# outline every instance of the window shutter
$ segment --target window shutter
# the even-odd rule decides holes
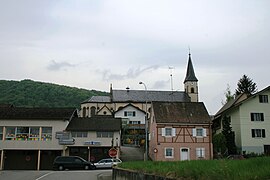
[[[165,128],[162,128],[162,136],[165,136]]]
[[[255,137],[255,129],[251,129],[252,133],[252,137]]]
[[[206,129],[203,129],[203,137],[206,137]]]
[[[265,114],[261,113],[261,121],[264,121],[264,115]]]
[[[200,148],[196,148],[196,157],[200,157]]]
[[[194,128],[192,129],[193,133],[194,138],[196,135],[196,128]]]
[[[205,148],[202,148],[202,157],[205,157]]]
[[[174,128],[172,128],[172,136],[176,136],[176,129]]]
[[[265,138],[265,129],[262,129],[262,137]]]
[[[251,115],[251,121],[254,121],[254,114],[253,113],[249,114]]]

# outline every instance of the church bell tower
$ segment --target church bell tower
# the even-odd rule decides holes
[[[192,64],[191,55],[189,51],[188,65],[187,66],[186,76],[184,82],[185,92],[190,96],[191,100],[191,102],[197,102],[199,101],[198,96],[198,80],[195,75],[194,69]]]

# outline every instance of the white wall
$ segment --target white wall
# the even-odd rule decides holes
[[[242,149],[244,151],[254,151],[258,153],[262,153],[264,150],[264,145],[270,145],[270,102],[266,103],[259,103],[259,96],[255,96],[257,97],[251,99],[247,102],[241,105],[241,111],[240,109],[241,115],[241,120],[240,118],[241,125]],[[265,129],[265,133],[266,137],[264,138],[252,138],[251,131],[251,129]],[[250,112],[257,113],[263,113],[264,115],[264,121],[260,122],[261,121],[251,121]],[[270,98],[270,91],[267,92],[262,94],[264,95],[268,95],[268,98]]]
[[[52,127],[52,140],[50,141],[40,141],[42,140],[36,141],[26,141],[12,140],[8,140],[0,141],[0,149],[47,149],[56,150],[56,149],[60,150],[64,147],[63,146],[58,144],[58,139],[55,138],[55,132],[65,130],[66,126],[68,125],[68,121],[58,120],[1,120],[1,126],[7,127],[9,126],[20,127],[18,126],[30,127],[34,127],[32,126],[39,127]],[[4,138],[5,134],[3,134]]]
[[[135,108],[132,106],[128,106],[120,110],[115,113],[115,118],[127,118],[131,121],[139,121],[142,123],[140,124],[145,124],[145,113],[144,113],[136,108]],[[135,117],[131,116],[130,117],[124,116],[124,112],[127,111],[134,111],[136,112],[136,116]]]

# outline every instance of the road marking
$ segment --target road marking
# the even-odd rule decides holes
[[[55,172],[50,172],[48,173],[47,173],[36,179],[34,180],[39,180]]]

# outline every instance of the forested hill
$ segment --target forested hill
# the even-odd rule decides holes
[[[0,104],[11,104],[15,106],[32,107],[80,107],[80,103],[94,95],[110,95],[106,92],[103,92],[94,90],[90,90],[82,89],[60,85],[48,83],[34,81],[30,80],[14,81],[0,80]]]

